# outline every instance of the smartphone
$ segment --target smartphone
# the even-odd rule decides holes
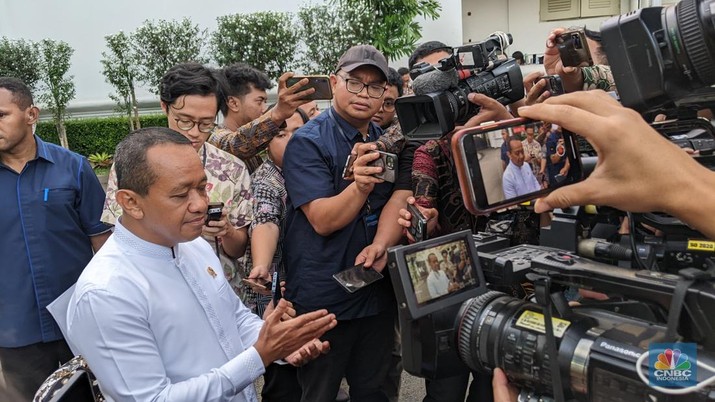
[[[397,170],[398,158],[396,154],[376,150],[370,152],[376,152],[380,154],[379,158],[370,163],[370,166],[378,166],[383,167],[383,172],[373,175],[376,177],[384,180],[390,182],[394,183],[397,177]]]
[[[350,154],[347,158],[342,174],[343,179],[348,180],[353,180],[353,176],[352,167],[356,159],[356,155]]]
[[[242,281],[251,287],[254,292],[264,295],[272,295],[273,286],[272,282],[263,282],[263,280],[259,281],[260,280],[244,278]]]
[[[333,277],[344,289],[350,293],[353,293],[362,288],[378,280],[384,278],[382,274],[370,268],[364,268],[363,264],[359,264],[333,275]]]
[[[548,159],[545,179],[540,181],[533,167],[525,160],[521,134],[525,132],[526,126],[535,126],[538,131],[544,122],[520,118],[483,125],[479,127],[460,130],[453,135],[451,144],[465,207],[474,215],[482,215],[543,196],[560,187],[578,182],[583,179],[581,161],[573,134],[562,128],[553,128],[547,136],[545,144],[548,148],[544,156]],[[502,164],[503,129],[508,135],[505,149],[509,161],[505,170]],[[561,170],[565,169],[567,162],[569,166],[567,174],[559,176]],[[549,165],[552,154],[558,161]]]
[[[538,80],[546,80],[546,89],[550,92],[552,96],[555,95],[560,95],[565,93],[560,75],[548,75],[540,77]]]
[[[304,99],[313,100],[331,100],[333,96],[329,76],[325,75],[316,75],[312,76],[293,76],[286,81],[287,88],[293,86],[304,78],[309,80],[308,84],[300,88],[301,91],[310,88],[315,88],[315,92],[305,97]]]
[[[222,212],[224,206],[224,202],[210,202],[208,205],[206,220],[206,225],[210,221],[217,221],[221,220]]]
[[[414,239],[416,243],[427,239],[427,220],[417,207],[417,206],[407,203],[407,210],[411,215],[410,226],[407,230]]]
[[[563,66],[576,67],[593,66],[593,62],[586,37],[583,29],[565,31],[556,37],[556,45],[558,49]]]

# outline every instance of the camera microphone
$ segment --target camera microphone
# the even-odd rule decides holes
[[[583,239],[578,241],[578,254],[588,258],[602,258],[629,261],[632,257],[632,250],[616,244],[610,243],[606,241],[592,238],[593,239]]]
[[[441,92],[457,86],[459,81],[459,77],[455,69],[450,69],[446,71],[436,69],[420,75],[413,80],[413,90],[415,95],[422,95],[437,92]]]

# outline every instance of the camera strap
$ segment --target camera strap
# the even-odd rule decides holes
[[[534,281],[535,293],[537,303],[543,306],[546,341],[546,347],[549,358],[554,400],[557,402],[565,402],[564,393],[558,359],[558,353],[555,336],[553,332],[551,292],[550,287],[551,279],[547,277],[539,277]]]
[[[667,323],[666,340],[675,342],[679,338],[677,330],[683,306],[688,289],[695,283],[699,281],[711,279],[711,273],[707,271],[703,271],[695,268],[687,268],[679,271],[680,280],[676,284],[670,306]]]

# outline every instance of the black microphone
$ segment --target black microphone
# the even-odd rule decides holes
[[[450,88],[456,87],[459,81],[457,73],[455,69],[450,69],[446,71],[436,69],[434,70],[420,75],[413,80],[413,91],[415,95],[422,95],[437,92],[442,92]]]

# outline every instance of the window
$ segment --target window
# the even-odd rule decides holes
[[[620,0],[540,0],[540,17],[541,21],[547,21],[567,19],[573,19],[604,16],[620,15]]]

